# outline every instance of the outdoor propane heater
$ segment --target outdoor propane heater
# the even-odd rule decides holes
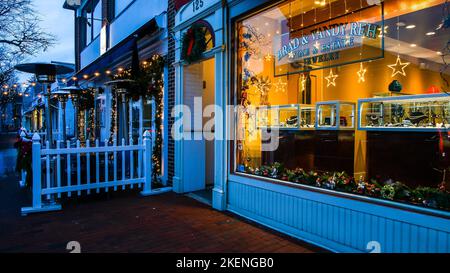
[[[116,96],[121,96],[122,104],[122,120],[123,124],[122,129],[123,136],[127,136],[127,130],[128,126],[126,126],[127,121],[126,112],[126,107],[127,103],[126,94],[132,87],[132,86],[135,82],[134,80],[126,79],[119,79],[121,80],[116,80],[110,81],[105,83],[105,85],[114,86],[115,88]],[[116,120],[117,122],[117,117],[118,111],[117,106],[116,111]]]
[[[23,72],[35,74],[36,80],[44,86],[45,94],[43,94],[47,97],[46,102],[46,109],[47,138],[50,148],[53,146],[52,125],[50,105],[51,93],[51,84],[55,82],[57,75],[62,75],[74,72],[74,69],[69,67],[52,63],[27,63],[15,66],[16,69]]]
[[[61,103],[62,113],[62,124],[63,142],[65,143],[67,139],[66,124],[66,104],[70,95],[70,92],[68,91],[62,90],[60,89],[56,91],[51,94],[56,97],[59,101]]]
[[[69,92],[71,98],[75,109],[75,120],[74,124],[77,125],[78,123],[78,113],[79,115],[78,102],[79,96],[83,89],[77,86],[71,86],[69,87],[59,88],[60,91]],[[75,138],[77,141],[78,137],[78,128],[76,128],[75,131]]]
[[[56,76],[61,75],[68,74],[74,72],[74,69],[66,66],[59,65],[52,63],[29,63],[25,64],[21,64],[14,67],[16,69],[23,72],[35,74],[36,81],[44,85],[45,95],[47,97],[45,110],[46,114],[46,132],[48,144],[50,146],[46,148],[48,149],[53,147],[53,135],[51,113],[50,105],[51,95],[51,84],[56,82]],[[52,195],[48,201],[51,206],[54,206],[56,203],[54,195]],[[56,173],[54,170],[51,181],[53,187],[55,185],[55,177]],[[51,160],[51,169],[55,170],[55,160],[53,157]]]

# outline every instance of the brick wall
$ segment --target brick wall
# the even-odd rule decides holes
[[[169,35],[168,48],[168,73],[169,71],[168,80],[168,106],[167,104],[169,115],[169,126],[168,130],[171,131],[172,126],[174,122],[174,118],[170,116],[171,110],[175,104],[175,68],[172,66],[175,61],[175,41],[173,35]],[[171,183],[173,182],[174,170],[174,155],[175,157],[174,141],[169,132],[168,153],[168,182]],[[167,13],[168,25],[168,30],[170,34],[173,34],[172,30],[175,24],[175,17],[176,13],[175,4],[176,0],[168,0],[168,9]]]

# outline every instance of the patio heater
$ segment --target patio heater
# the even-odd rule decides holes
[[[115,91],[116,101],[119,96],[121,97],[122,107],[122,113],[121,117],[123,125],[121,129],[122,131],[122,136],[124,137],[128,136],[128,132],[126,109],[127,103],[127,99],[126,95],[130,90],[135,81],[127,79],[119,79],[121,80],[116,80],[105,83],[106,85],[113,86]],[[117,103],[116,112],[116,116],[118,113],[118,105]],[[117,123],[117,115],[116,117],[116,125]],[[117,135],[116,138],[117,140]]]
[[[59,90],[56,91],[52,93],[59,101],[61,103],[62,113],[62,129],[63,137],[63,141],[65,144],[67,139],[66,124],[66,104],[70,95],[70,92],[59,89]]]
[[[78,105],[78,101],[80,93],[84,90],[77,86],[71,86],[69,87],[65,87],[58,90],[62,91],[69,92],[71,98],[74,106],[75,112],[75,118],[74,122],[75,126],[75,139],[78,140],[78,118],[79,112]]]
[[[49,148],[53,148],[53,135],[51,113],[50,105],[51,93],[51,84],[56,82],[56,76],[61,75],[68,74],[74,72],[72,68],[65,66],[52,63],[27,63],[14,66],[19,71],[34,74],[38,83],[41,83],[44,87],[46,99],[46,109],[45,107],[46,117],[47,140],[49,143]]]

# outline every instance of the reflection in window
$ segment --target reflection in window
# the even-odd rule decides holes
[[[84,16],[86,21],[85,27],[86,41],[86,45],[90,44],[96,37],[100,34],[102,26],[102,0],[90,0],[86,5],[83,11]]]
[[[115,16],[117,16],[126,8],[135,0],[116,0],[115,3]]]

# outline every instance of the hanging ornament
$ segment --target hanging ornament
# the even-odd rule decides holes
[[[268,99],[268,93],[272,86],[272,84],[268,76],[266,77],[261,76],[259,77],[253,77],[251,80],[252,85],[256,88],[258,93],[260,93],[260,105],[267,105],[269,104]]]
[[[401,76],[406,76],[405,68],[411,64],[408,62],[402,63],[399,55],[398,54],[397,59],[395,64],[392,64],[387,66],[393,70],[392,77],[394,77],[398,74],[403,75]]]
[[[274,85],[275,87],[275,91],[276,93],[280,92],[285,93],[286,91],[286,89],[287,83],[282,81],[280,78]]]
[[[360,69],[357,73],[358,77],[358,83],[366,82],[365,81],[365,75],[367,71],[368,70],[364,68],[362,63],[360,63]]]
[[[305,91],[306,87],[306,81],[307,79],[304,74],[301,74],[301,91]]]
[[[330,69],[330,73],[329,76],[325,77],[325,79],[326,79],[328,83],[327,82],[327,87],[330,87],[331,85],[336,86],[336,82],[335,82],[338,77],[337,73],[336,75],[334,74],[332,69]]]

